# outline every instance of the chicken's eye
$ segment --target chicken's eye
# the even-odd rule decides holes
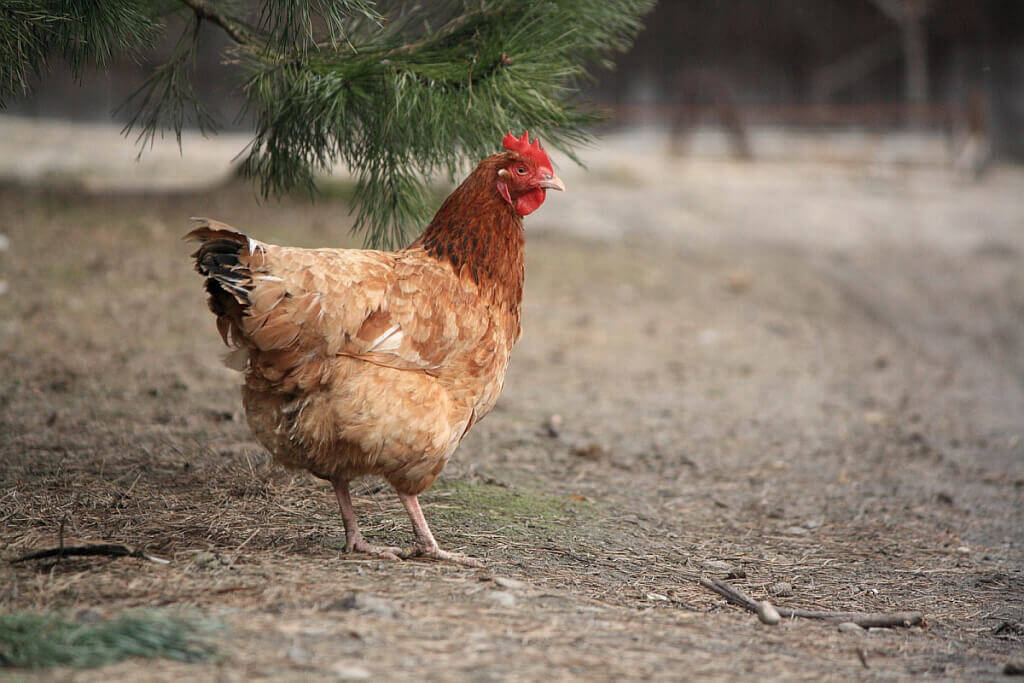
[[[527,168],[524,166],[520,166],[516,168],[516,172],[520,175],[525,175],[527,172]]]

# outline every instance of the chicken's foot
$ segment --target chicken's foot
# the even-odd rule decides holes
[[[386,559],[400,560],[401,549],[394,547],[375,546],[369,543],[362,536],[352,504],[348,480],[338,480],[332,482],[339,505],[346,533],[346,552],[351,553],[355,552],[362,553]]]
[[[461,554],[440,549],[427,524],[416,495],[407,495],[399,492],[399,496],[412,523],[416,539],[411,548],[401,553],[403,559],[422,557],[455,563],[474,568],[480,568],[484,567],[482,562],[474,558]]]

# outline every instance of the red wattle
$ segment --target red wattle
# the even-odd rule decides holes
[[[518,197],[515,203],[515,209],[521,216],[525,216],[531,213],[541,206],[546,197],[546,190],[542,188],[536,188],[526,192]]]

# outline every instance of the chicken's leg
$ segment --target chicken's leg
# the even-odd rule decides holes
[[[457,563],[470,567],[481,568],[485,565],[479,560],[459,553],[454,553],[440,549],[427,524],[416,495],[407,495],[399,492],[398,494],[412,523],[416,540],[410,550],[402,554],[402,558],[424,557]]]
[[[332,482],[339,505],[346,533],[346,553],[359,552],[387,559],[399,560],[400,549],[396,547],[383,547],[369,544],[362,536],[352,504],[348,481],[340,479]]]

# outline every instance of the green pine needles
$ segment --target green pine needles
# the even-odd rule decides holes
[[[165,27],[168,12],[186,13],[189,20],[173,54],[125,104],[133,117],[127,129],[136,132],[143,146],[164,129],[179,133],[187,124],[211,131],[216,123],[198,100],[192,83],[195,46],[203,35],[199,26],[212,23],[235,43],[224,57],[242,64],[246,76],[240,86],[255,133],[241,169],[258,182],[264,195],[314,188],[315,176],[342,162],[356,174],[356,226],[372,245],[390,247],[405,243],[407,230],[423,227],[433,208],[426,180],[440,174],[454,181],[478,160],[497,151],[504,133],[526,129],[572,157],[572,147],[588,140],[594,114],[578,102],[578,89],[596,66],[610,66],[610,56],[629,47],[654,0],[534,0],[373,3],[368,0],[168,0],[91,2],[87,0],[8,0],[0,6],[0,104],[27,87],[29,72],[45,70],[52,55],[63,55],[76,71],[85,61],[104,65],[114,53],[142,53]],[[112,13],[124,21],[110,22]]]
[[[162,657],[184,662],[203,661],[215,656],[215,650],[204,638],[220,626],[212,622],[170,615],[158,610],[136,610],[123,613],[108,620],[92,621],[74,621],[55,614],[16,613],[0,615],[0,668],[9,667],[36,669],[55,666],[96,667],[134,657],[147,658]]]

